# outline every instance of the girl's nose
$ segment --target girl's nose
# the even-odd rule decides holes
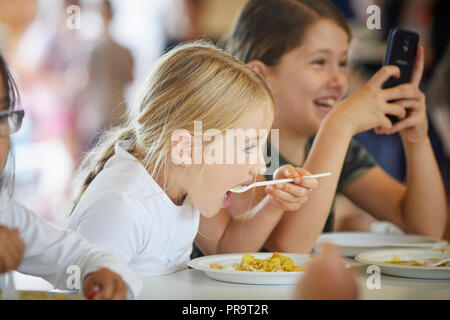
[[[348,85],[348,81],[346,72],[342,70],[338,67],[334,67],[332,72],[333,72],[329,81],[329,86],[337,91],[338,91],[341,96],[346,92]]]

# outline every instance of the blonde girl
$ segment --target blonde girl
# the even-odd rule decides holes
[[[279,129],[280,139],[276,146],[280,155],[280,164],[300,165],[312,172],[331,171],[333,175],[321,183],[321,187],[311,194],[307,203],[299,209],[283,216],[267,240],[266,247],[272,250],[303,252],[309,252],[322,232],[333,232],[333,205],[336,192],[342,192],[354,203],[377,219],[392,222],[405,232],[441,237],[445,226],[445,195],[442,181],[427,133],[428,129],[424,94],[418,88],[423,68],[423,48],[419,47],[411,83],[384,90],[380,87],[390,77],[399,77],[399,68],[392,66],[383,67],[358,91],[341,101],[348,88],[347,69],[347,58],[351,36],[349,28],[342,14],[328,0],[250,0],[242,10],[234,26],[227,48],[233,55],[249,65],[265,79],[271,89],[278,108],[273,127]],[[374,128],[378,134],[400,133],[407,158],[407,178],[406,185],[399,183],[378,166],[362,147],[352,140],[353,135]],[[397,116],[400,120],[395,126],[387,119],[386,114]],[[250,199],[244,196],[237,203],[248,207]],[[256,191],[255,202],[265,196],[263,189]],[[239,214],[238,205],[228,208],[231,213]]]
[[[85,171],[81,192],[68,225],[94,243],[100,244],[116,253],[134,270],[143,277],[170,273],[184,266],[192,252],[192,243],[197,234],[200,219],[207,220],[231,204],[232,198],[229,189],[242,183],[249,183],[254,176],[264,173],[263,147],[274,117],[274,102],[269,89],[261,77],[249,67],[211,45],[203,43],[192,43],[179,46],[161,57],[143,87],[137,101],[138,115],[130,118],[125,125],[108,131],[82,163]],[[306,172],[287,165],[280,171],[280,177],[290,175],[298,181],[293,183],[290,202],[273,196],[273,201],[267,201],[244,222],[230,219],[222,219],[204,228],[198,238],[200,245],[210,249],[236,250],[240,243],[257,243],[260,247],[287,207],[298,208],[306,199],[305,193],[317,184],[316,180],[302,182],[300,178]],[[241,147],[223,136],[229,129],[256,133],[245,137],[245,142]],[[226,155],[231,153],[242,162],[208,161],[208,156]]]

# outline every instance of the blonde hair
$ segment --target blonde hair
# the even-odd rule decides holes
[[[275,104],[271,92],[262,78],[249,67],[213,45],[203,41],[181,44],[162,56],[157,62],[141,90],[136,101],[140,113],[135,117],[128,116],[126,124],[107,131],[100,139],[96,146],[87,154],[80,167],[78,175],[82,177],[82,187],[73,207],[74,209],[83,193],[103,168],[108,159],[114,155],[114,146],[118,141],[127,140],[131,145],[130,150],[141,162],[153,177],[158,176],[162,170],[166,173],[171,156],[171,136],[176,130],[183,129],[194,135],[194,121],[202,121],[202,130],[215,129],[223,131],[234,126],[261,107],[261,102],[267,102],[274,112]]]

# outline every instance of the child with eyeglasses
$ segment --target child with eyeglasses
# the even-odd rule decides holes
[[[136,298],[142,287],[142,280],[136,275],[115,256],[109,253],[99,246],[94,246],[80,235],[74,232],[55,228],[47,223],[28,209],[11,199],[12,195],[13,171],[11,167],[13,160],[10,142],[10,136],[19,130],[24,116],[24,110],[16,108],[19,102],[19,96],[17,88],[0,54],[0,290],[5,288],[11,271],[16,270],[25,274],[42,277],[60,289],[67,289],[68,277],[73,274],[68,272],[69,266],[78,266],[81,272],[80,281],[85,297],[96,299],[115,299]],[[5,278],[5,273],[10,273]]]

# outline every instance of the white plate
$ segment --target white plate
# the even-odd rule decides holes
[[[351,232],[339,232],[335,233],[323,233],[318,239],[317,244],[321,242],[329,242],[337,245],[344,256],[350,257],[354,257],[363,252],[373,249],[414,248],[441,248],[448,244],[447,241],[418,235],[391,235],[375,233]]]
[[[359,254],[355,259],[364,264],[379,266],[381,273],[394,276],[411,278],[430,279],[445,279],[450,280],[450,267],[433,267],[409,266],[385,263],[387,261],[392,261],[394,256],[406,261],[410,260],[414,260],[414,256],[423,257],[428,259],[435,258],[442,258],[450,256],[450,247],[443,249],[401,249],[373,250]]]
[[[222,266],[226,266],[235,263],[240,263],[243,255],[243,253],[236,254],[227,254],[206,256],[194,259],[189,262],[187,266],[204,271],[207,276],[213,279],[228,282],[250,284],[278,285],[295,284],[298,282],[304,271],[294,272],[258,272],[231,270],[216,269],[210,268],[210,264],[218,264]],[[281,253],[284,255],[292,259],[297,266],[305,267],[307,263],[314,259],[308,254],[299,254]],[[248,253],[258,259],[265,259],[271,257],[273,253],[259,252],[261,253]]]

